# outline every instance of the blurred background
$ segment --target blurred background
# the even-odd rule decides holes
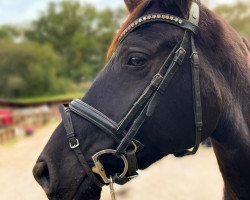
[[[0,132],[0,186],[0,200],[26,200],[35,199],[42,200],[46,198],[42,190],[33,179],[31,171],[38,156],[54,129],[60,121],[57,110],[59,104],[82,97],[89,87],[94,78],[106,62],[106,52],[115,33],[128,15],[127,11],[122,0],[76,0],[66,1],[56,0],[52,1],[48,0],[0,0]],[[119,199],[143,200],[156,199],[174,199],[178,200],[185,199],[222,199],[223,184],[212,149],[203,147],[196,156],[180,159],[169,156],[143,172],[141,177],[122,187],[117,187]],[[250,41],[250,0],[239,1],[235,0],[204,0],[203,3],[216,12],[236,29],[246,40]],[[102,200],[110,199],[106,188],[103,193]]]

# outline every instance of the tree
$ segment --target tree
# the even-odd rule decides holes
[[[5,26],[1,26],[0,29],[0,39],[6,39],[13,40],[18,37],[19,37],[21,33],[20,34],[20,29],[19,31],[16,27],[4,25]]]
[[[57,75],[57,69],[61,66],[61,61],[60,57],[56,54],[50,46],[46,45],[42,46],[38,44],[30,42],[26,42],[18,44],[12,42],[7,40],[0,40],[0,71],[1,77],[0,82],[1,88],[0,93],[0,97],[5,98],[35,96],[49,94],[60,93],[65,91],[65,89],[70,88],[70,83],[67,79],[63,79]]]
[[[220,15],[227,21],[238,31],[244,36],[246,37],[250,37],[250,25],[249,27],[250,19],[250,3],[248,2],[242,2],[232,5],[222,5],[216,8],[215,11],[216,12]]]
[[[61,68],[61,74],[64,76],[71,76],[76,83],[84,79],[92,78],[98,72],[105,62],[105,53],[107,48],[120,24],[120,15],[126,12],[115,11],[108,9],[99,11],[94,7],[92,5],[86,4],[82,6],[80,3],[73,1],[62,1],[60,4],[50,3],[47,10],[43,13],[39,19],[33,22],[32,28],[26,31],[26,37],[30,40],[43,44],[50,43],[54,49],[64,60],[64,64]]]

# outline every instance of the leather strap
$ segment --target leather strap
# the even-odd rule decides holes
[[[191,62],[192,78],[193,100],[194,107],[195,125],[195,142],[194,146],[192,150],[185,150],[182,152],[175,154],[176,157],[181,157],[195,154],[199,148],[199,146],[201,142],[201,137],[203,124],[202,117],[202,107],[201,100],[200,79],[200,72],[199,65],[200,65],[198,53],[196,49],[195,43],[194,40],[194,36],[192,33],[191,38],[191,49],[192,53],[190,58]],[[193,2],[190,10],[189,21],[198,26],[199,21],[200,11],[199,7],[200,1],[196,0],[197,1]]]
[[[201,137],[203,124],[202,117],[202,108],[201,99],[200,78],[200,63],[198,53],[196,49],[195,43],[194,40],[194,36],[192,33],[191,38],[191,47],[192,53],[190,59],[191,59],[192,77],[193,98],[194,109],[195,123],[195,142],[194,147],[191,151],[189,150],[185,150],[187,151],[183,154],[184,156],[188,155],[192,155],[196,153],[199,148],[199,146],[201,142]],[[191,9],[190,12],[189,21],[198,26],[200,14],[200,11],[199,6],[200,2],[201,1],[197,0],[196,1],[192,3]]]
[[[68,109],[65,109],[65,107],[61,105],[59,108],[59,109],[63,122],[69,142],[70,148],[73,149],[75,153],[85,172],[89,177],[97,186],[102,187],[104,184],[95,176],[81,151],[79,146],[79,142],[76,136],[74,131],[71,117],[70,113]]]
[[[125,130],[119,130],[119,128],[118,124],[108,117],[99,111],[89,105],[78,99],[74,99],[69,105],[69,109],[76,114],[89,121],[94,124],[110,136],[119,144],[121,141],[120,137],[124,136],[127,134]],[[134,140],[130,142],[132,143],[133,142],[137,149],[137,151],[140,151],[144,146],[141,142],[135,139]]]
[[[119,122],[118,132],[124,131],[128,126],[128,125],[131,121],[135,117],[139,110],[140,111],[145,105],[145,103],[149,100],[152,95],[157,89],[162,80],[162,76],[158,74],[156,74],[150,84],[145,90],[138,100],[135,102],[132,108],[120,123]]]
[[[195,122],[195,133],[196,131],[195,143],[194,147],[191,151],[187,150],[188,151],[184,154],[187,155],[192,155],[196,153],[199,147],[201,140],[201,136],[203,123],[202,118],[202,111],[201,96],[200,83],[199,64],[200,66],[199,58],[195,45],[193,35],[191,38],[191,46],[192,52],[191,59],[192,73],[193,93],[194,110]]]
[[[161,67],[159,71],[153,78],[153,79],[150,84],[145,90],[138,100],[136,101],[131,109],[128,113],[119,124],[118,131],[119,132],[120,132],[126,129],[131,121],[136,118],[136,116],[141,109],[142,111],[143,106],[145,106],[145,103],[150,99],[153,94],[158,88],[169,65],[170,65],[173,58],[177,49],[179,48],[179,44],[177,44],[167,58],[164,63]]]
[[[182,42],[179,48],[175,53],[175,55],[172,62],[167,71],[159,87],[154,95],[151,99],[149,103],[149,105],[147,109],[147,117],[151,117],[152,116],[157,105],[160,100],[161,97],[165,92],[170,82],[178,70],[179,66],[181,66],[186,54],[186,52],[185,50],[187,46],[187,40],[189,37],[189,35],[187,31],[186,31],[183,38]]]
[[[143,109],[139,115],[134,121],[132,125],[126,135],[122,140],[118,147],[117,147],[115,156],[119,157],[125,152],[129,145],[131,141],[132,141],[147,117],[146,115],[148,103],[147,103],[145,107]]]
[[[191,32],[196,35],[198,33],[199,27],[196,25],[199,25],[192,22],[195,20],[190,20],[190,21],[176,16],[164,13],[152,13],[141,17],[130,24],[127,29],[126,28],[119,39],[119,44],[132,32],[139,27],[145,24],[155,22],[163,22],[174,25],[190,32]],[[199,13],[197,13],[196,6],[190,8],[193,16],[199,15]]]
[[[137,159],[135,153],[137,152],[131,151],[127,151],[126,154],[125,153],[128,163],[129,166],[128,171],[125,177],[121,178],[120,178],[118,174],[115,174],[112,178],[113,182],[118,183],[116,184],[122,185],[126,184],[128,181],[137,176],[138,176],[137,170],[138,172],[138,166]]]
[[[138,172],[138,164],[136,156],[136,152],[134,151],[127,151],[125,155],[126,155],[127,160],[129,164],[129,168],[127,174],[128,177],[133,177],[138,175],[137,170]]]
[[[76,99],[71,102],[69,106],[71,111],[72,111],[80,116],[94,124],[112,137],[113,137],[116,142],[118,143],[121,141],[120,140],[117,136],[117,132],[118,124],[99,111],[89,105],[78,99]]]
[[[135,119],[126,136],[124,137],[119,145],[116,150],[116,155],[119,157],[124,153],[129,145],[131,140],[133,140],[135,136],[146,119],[147,117],[152,115],[155,109],[155,108],[159,101],[160,95],[158,94],[162,94],[165,90],[168,84],[172,79],[178,68],[182,63],[185,57],[186,53],[185,49],[189,40],[189,33],[186,31],[185,33],[179,49],[177,50],[169,68],[164,76],[154,94],[144,107],[137,118]]]

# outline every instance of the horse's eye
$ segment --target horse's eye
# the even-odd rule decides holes
[[[147,61],[148,60],[143,57],[138,56],[134,56],[130,58],[127,64],[128,65],[138,67],[144,66],[146,63]]]

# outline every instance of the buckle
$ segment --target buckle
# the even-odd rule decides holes
[[[180,47],[175,53],[175,58],[174,56],[173,61],[177,62],[179,66],[180,65],[182,64],[184,59],[186,55],[186,50],[182,47]]]
[[[151,85],[155,88],[157,88],[161,82],[163,78],[161,74],[157,73],[153,78],[151,82]]]
[[[192,64],[193,62],[194,68],[199,68],[199,63],[200,65],[198,53],[197,52],[193,52],[191,56],[190,56]]]
[[[71,138],[69,138],[69,144],[71,149],[75,149],[76,148],[79,146],[79,142],[77,138],[73,137]]]

